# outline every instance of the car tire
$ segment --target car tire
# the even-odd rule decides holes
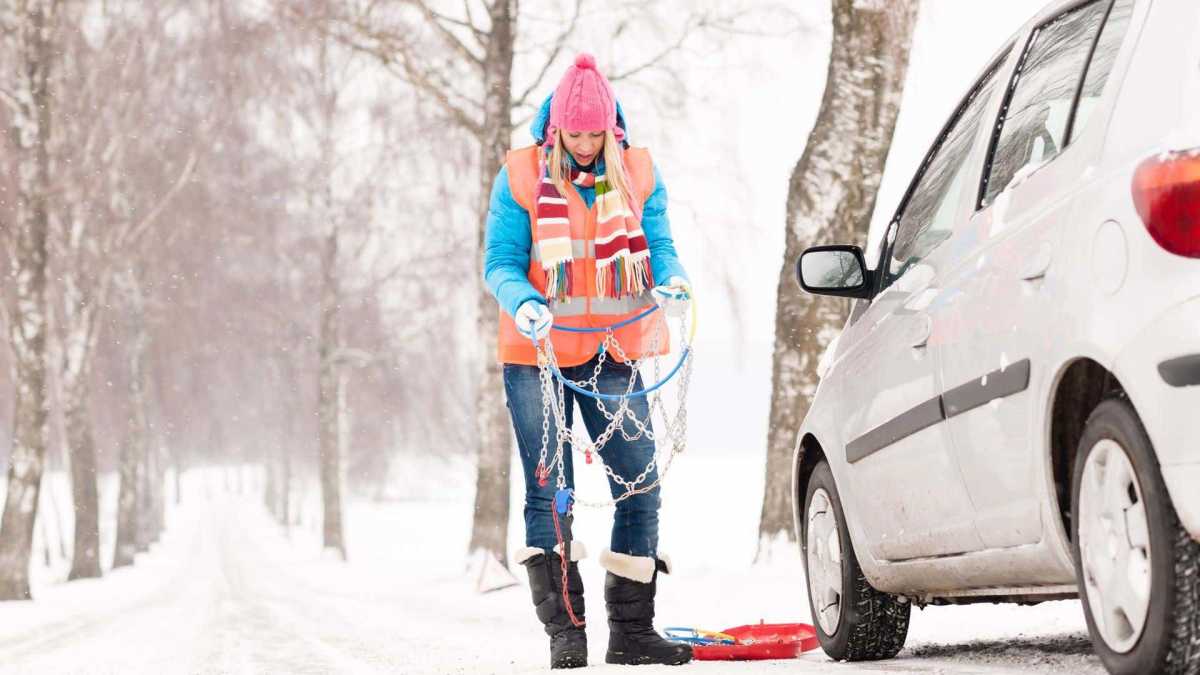
[[[835,660],[864,661],[892,658],[902,650],[907,636],[911,607],[907,599],[876,590],[864,576],[853,550],[840,498],[828,463],[823,460],[814,468],[807,486],[801,537],[811,615],[821,645],[826,654]],[[829,611],[831,606],[818,599],[830,585],[836,586],[840,578],[836,621],[831,614],[822,616],[818,610],[819,604]],[[809,533],[821,538],[810,543]],[[834,563],[824,562],[836,558]]]
[[[1072,483],[1072,545],[1079,590],[1092,643],[1108,671],[1114,675],[1196,673],[1200,668],[1200,652],[1195,646],[1200,640],[1200,546],[1181,526],[1167,491],[1149,438],[1131,403],[1123,397],[1104,400],[1089,416],[1078,449]],[[1112,517],[1119,508],[1122,516]]]

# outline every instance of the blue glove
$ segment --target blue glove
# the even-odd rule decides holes
[[[680,276],[671,276],[666,283],[653,288],[652,293],[660,308],[670,317],[681,317],[685,315],[691,301],[691,291],[690,284]]]
[[[546,305],[536,300],[528,300],[519,307],[514,319],[518,333],[532,340],[542,341],[549,335],[553,321],[553,316]]]

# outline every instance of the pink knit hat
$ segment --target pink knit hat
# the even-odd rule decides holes
[[[573,66],[569,68],[558,85],[552,97],[547,142],[553,143],[555,129],[576,132],[611,130],[618,140],[623,140],[624,133],[617,123],[616,100],[610,82],[597,70],[594,56],[582,52],[576,58]]]

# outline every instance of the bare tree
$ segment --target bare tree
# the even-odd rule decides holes
[[[372,142],[366,147],[353,147],[354,135],[348,133],[355,109],[390,110],[396,105],[386,87],[376,87],[368,94],[361,85],[364,78],[378,71],[378,65],[336,39],[329,27],[336,2],[297,3],[292,0],[279,0],[280,13],[292,30],[293,76],[284,117],[293,122],[290,132],[296,150],[293,162],[303,177],[295,184],[296,200],[308,207],[296,214],[298,224],[310,226],[311,242],[318,251],[317,319],[316,326],[318,475],[321,486],[324,547],[347,557],[343,521],[344,476],[351,459],[349,384],[351,368],[367,366],[378,358],[355,344],[366,339],[364,327],[377,321],[357,323],[354,336],[346,338],[342,327],[355,308],[375,306],[370,300],[403,269],[378,270],[368,263],[368,251],[381,243],[384,234],[373,226],[377,194],[390,170],[393,141],[386,134],[397,123],[390,114],[371,114]],[[286,461],[279,475],[287,477],[292,471]]]
[[[47,446],[48,424],[47,302],[46,293],[50,221],[49,206],[52,170],[50,157],[51,127],[55,98],[51,88],[59,5],[58,0],[19,0],[0,7],[0,57],[10,66],[0,73],[0,118],[6,131],[0,153],[0,239],[15,278],[14,289],[3,298],[3,312],[13,352],[13,380],[17,386],[12,449],[9,462],[7,495],[0,523],[0,600],[30,599],[29,572],[34,527]]]
[[[317,138],[318,149],[317,166],[311,205],[319,216],[321,230],[319,328],[317,354],[318,370],[318,458],[323,511],[322,530],[324,547],[338,552],[342,559],[346,558],[342,506],[343,461],[344,381],[339,372],[338,353],[342,345],[340,314],[342,287],[339,265],[342,221],[334,196],[334,172],[337,162],[335,138],[341,88],[331,58],[331,40],[325,32],[316,34],[316,64],[308,76],[315,109],[310,118],[310,128]],[[323,3],[323,20],[327,20],[328,3]]]
[[[332,212],[331,186],[327,181],[322,200],[328,230],[323,241],[321,260],[320,326],[318,348],[318,405],[319,471],[321,483],[323,514],[323,546],[338,551],[344,560],[346,555],[342,517],[342,430],[344,410],[344,380],[339,376],[337,358],[342,336],[339,315],[341,288],[338,270],[340,227]],[[322,72],[328,72],[324,69],[327,45],[326,41],[322,40],[321,52]]]
[[[444,115],[479,143],[476,213],[482,222],[492,182],[511,144],[513,97],[512,76],[518,5],[515,0],[494,0],[482,3],[486,16],[477,21],[469,3],[464,4],[464,16],[453,17],[442,14],[422,0],[394,3],[380,9],[370,3],[340,17],[342,40],[377,57],[389,69],[439,105]],[[506,566],[511,432],[501,396],[501,371],[495,361],[497,318],[494,299],[481,286],[475,294],[480,338],[476,359],[483,371],[476,390],[477,476],[474,516],[469,551],[482,551]],[[574,25],[574,21],[556,43],[548,62],[554,59]],[[482,224],[477,228],[476,251],[482,256],[484,231]],[[467,92],[453,85],[458,75],[466,84]],[[442,53],[455,54],[453,62],[446,62]],[[427,38],[422,28],[435,34]]]
[[[760,543],[782,532],[792,539],[790,472],[796,432],[808,409],[817,385],[816,367],[819,357],[847,318],[847,304],[815,301],[797,290],[794,262],[805,248],[823,240],[845,242],[865,238],[898,113],[919,0],[832,0],[833,36],[824,95],[815,126],[789,181],[784,258],[778,282],[766,475],[759,531]]]
[[[307,403],[308,387],[263,376],[261,364],[276,358],[298,363],[309,356],[306,331],[281,341],[273,317],[295,303],[273,281],[297,272],[291,261],[263,253],[278,229],[286,230],[285,199],[291,180],[285,159],[264,124],[290,76],[285,71],[292,54],[272,49],[281,32],[275,18],[244,2],[177,0],[191,29],[167,71],[171,94],[156,97],[176,101],[157,112],[153,129],[185,131],[158,152],[166,158],[197,154],[195,176],[172,203],[165,227],[150,230],[129,263],[144,271],[150,341],[149,354],[151,420],[155,438],[146,458],[163,476],[168,458],[174,465],[176,499],[181,493],[180,477],[186,467],[198,464],[251,461],[265,444],[258,442],[265,431],[285,433],[307,440],[306,416],[300,418],[274,388],[278,385]],[[160,478],[153,477],[139,503],[150,507],[151,523],[163,520]],[[240,254],[227,254],[232,243]],[[293,449],[308,448],[297,441]]]
[[[61,346],[58,367],[75,508],[75,545],[69,579],[87,578],[101,575],[96,443],[93,430],[90,389],[102,314],[108,306],[115,276],[123,261],[131,259],[166,208],[191,177],[197,164],[195,154],[177,146],[164,156],[164,143],[178,136],[162,122],[173,119],[165,109],[174,103],[176,61],[170,53],[171,41],[162,26],[182,7],[177,3],[146,6],[104,4],[91,7],[72,4],[69,20],[74,28],[93,21],[91,31],[75,30],[63,44],[62,81],[73,93],[60,107],[62,143],[57,144],[65,163],[57,182],[59,190],[51,242],[56,282],[53,287],[54,326]],[[113,90],[128,92],[122,97],[112,97]]]
[[[62,21],[76,28],[88,21],[89,29],[68,31],[62,41],[58,81],[72,92],[56,109],[58,136],[54,146],[61,168],[56,173],[49,243],[54,282],[50,287],[56,373],[60,390],[59,402],[65,428],[64,441],[69,450],[75,521],[75,542],[70,579],[100,575],[96,443],[93,432],[90,385],[103,312],[108,305],[113,277],[122,261],[135,253],[174,196],[183,188],[195,168],[195,154],[177,146],[165,153],[163,144],[179,138],[164,110],[178,100],[176,69],[180,64],[168,51],[172,43],[162,28],[181,4],[148,7],[78,4],[63,12]],[[126,96],[112,97],[113,89],[129,92]]]
[[[22,333],[7,341],[15,357],[34,344],[44,365],[32,392],[61,391],[35,406],[56,411],[64,431],[40,421],[41,450],[31,454],[18,438],[12,457],[9,499],[32,508],[43,469],[47,436],[61,438],[70,451],[76,521],[72,578],[99,574],[99,521],[95,479],[116,419],[146,420],[134,438],[120,439],[128,447],[123,494],[122,542],[145,549],[163,527],[164,438],[149,435],[172,433],[171,453],[178,459],[184,436],[200,446],[213,429],[220,438],[253,440],[239,424],[239,403],[219,389],[245,390],[265,339],[249,346],[219,318],[239,294],[237,273],[215,264],[235,229],[270,220],[272,187],[283,172],[247,130],[256,128],[254,91],[273,75],[267,57],[248,58],[275,28],[263,20],[257,26],[222,0],[200,3],[181,1],[149,3],[7,3],[0,10],[0,129],[0,239],[5,277],[15,278],[33,259],[21,252],[39,238],[43,271],[23,276],[40,289],[37,304],[18,285],[0,285],[4,328]],[[108,305],[131,299],[115,275],[131,267],[145,273],[146,310],[192,321],[193,333],[222,338],[218,344],[188,343],[186,331],[164,331],[151,338],[154,327],[147,316],[144,338],[124,340],[120,322],[105,321]],[[21,509],[13,507],[3,530],[4,570],[18,570],[20,588],[27,589],[28,556],[23,553],[35,513],[21,534]],[[212,267],[220,268],[223,282],[198,314],[189,314],[191,297],[208,284],[190,284],[180,303],[154,303],[153,293],[179,291],[180,279],[213,279]],[[124,378],[125,361],[142,361],[141,374],[131,373],[129,410],[116,413],[124,397],[90,396],[89,382]],[[189,387],[187,404],[173,406],[159,432],[149,400],[175,396],[177,380]],[[193,368],[179,368],[166,382],[151,366],[179,358],[181,344],[191,349],[181,358]],[[40,7],[55,7],[54,22],[70,30],[38,31],[33,24],[46,18]],[[198,222],[215,228],[218,237],[179,236]],[[44,51],[55,58],[38,63],[30,36],[53,42]],[[12,364],[17,395],[32,380]],[[32,222],[34,204],[44,212],[41,230],[18,225]],[[38,143],[41,132],[45,181],[38,184]],[[192,178],[203,161],[211,165],[202,184]],[[271,400],[270,384],[255,382],[260,399]],[[237,303],[253,327],[252,300]],[[203,451],[208,458],[232,445],[224,442]],[[279,413],[276,427],[290,428],[294,419]],[[148,344],[141,359],[123,349]],[[194,257],[184,244],[205,243]],[[215,359],[225,347],[234,358]],[[126,527],[132,512],[140,528]],[[24,411],[32,400],[28,396],[16,408]],[[92,420],[102,421],[93,440]],[[34,92],[39,77],[46,85]]]

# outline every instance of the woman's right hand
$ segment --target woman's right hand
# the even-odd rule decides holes
[[[521,305],[514,317],[517,330],[524,336],[533,340],[542,341],[549,335],[553,321],[553,316],[545,304],[534,300],[528,300]]]

